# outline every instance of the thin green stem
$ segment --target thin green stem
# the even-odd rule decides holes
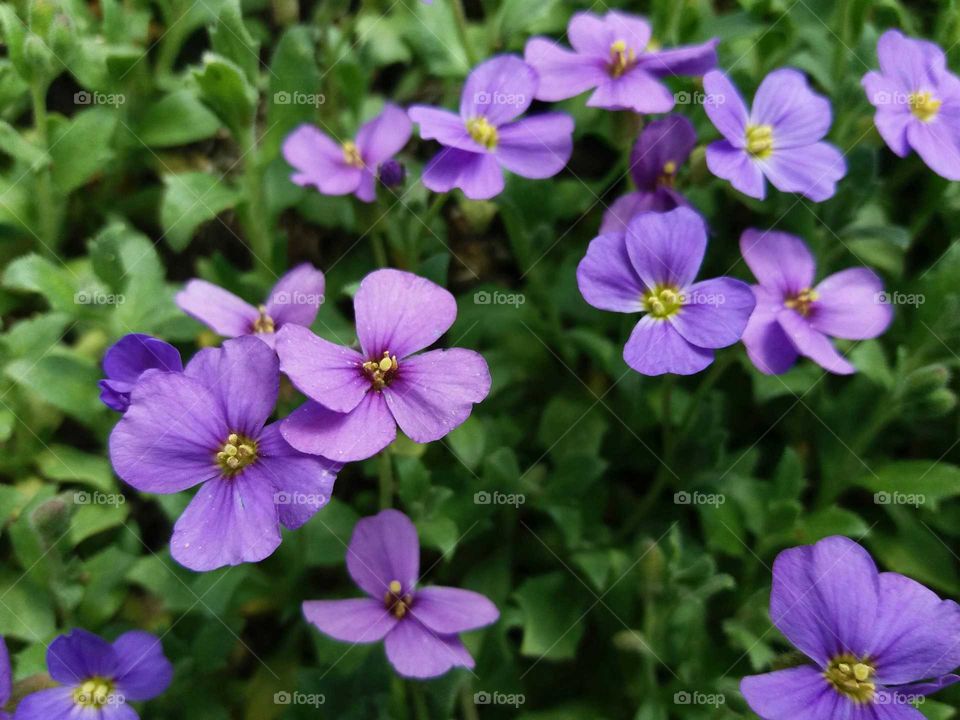
[[[451,5],[453,10],[458,36],[464,52],[468,64],[471,68],[476,65],[477,59],[469,40],[466,16],[462,0],[452,0]]]
[[[416,720],[430,720],[429,713],[424,693],[423,686],[417,683],[409,683],[414,706]]]
[[[388,450],[385,450],[380,453],[379,464],[378,480],[379,488],[379,499],[380,509],[387,509],[392,507],[393,501],[394,485],[395,485],[391,458]]]
[[[273,244],[268,223],[264,197],[263,178],[259,155],[254,120],[242,139],[242,148],[244,164],[243,185],[246,200],[245,227],[254,261],[254,266],[257,273],[269,280],[273,280],[274,272]]]
[[[36,217],[39,236],[45,253],[55,257],[58,243],[59,221],[61,214],[61,203],[54,196],[51,170],[48,164],[36,170],[37,211]],[[43,80],[32,83],[31,94],[34,123],[39,143],[46,154],[50,150],[46,101],[46,84]]]
[[[479,720],[479,715],[473,695],[471,683],[468,681],[463,684],[460,692],[462,713],[464,720]]]

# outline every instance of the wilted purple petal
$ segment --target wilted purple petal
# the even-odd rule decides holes
[[[774,129],[774,145],[776,149],[808,146],[821,140],[826,134],[832,122],[830,101],[811,90],[805,76],[796,70],[786,68],[770,72],[761,83],[754,98],[750,122],[757,125],[771,125]]]
[[[421,180],[428,189],[439,193],[448,192],[454,188],[460,188],[467,198],[477,200],[489,199],[499,194],[504,189],[504,179],[502,170],[494,155],[488,153],[470,152],[451,147],[443,149],[429,161],[423,172]]]
[[[723,348],[736,343],[741,337],[756,303],[754,295],[749,285],[733,278],[721,277],[689,285],[683,292],[684,302],[682,309],[669,320],[683,338],[692,344],[705,349]]]
[[[473,660],[457,636],[441,636],[428,629],[412,618],[407,621],[399,623],[385,638],[385,647],[388,659],[398,674],[407,677],[423,679],[442,675],[451,668],[460,666],[470,668],[474,666]]]
[[[386,509],[373,516],[359,520],[354,528],[346,558],[348,571],[355,582],[374,600],[382,600],[390,588],[390,584],[394,581],[400,582],[401,590],[396,595],[413,593],[419,574],[419,559],[420,547],[416,529],[411,520],[398,510]]]
[[[793,192],[803,195],[816,202],[820,202],[833,196],[836,191],[836,183],[846,174],[846,162],[838,149],[827,143],[820,142],[812,145],[774,150],[770,157],[759,163],[765,175],[775,187],[784,192]]]
[[[281,432],[285,440],[296,449],[306,453],[319,455],[337,462],[359,461],[372,456],[390,444],[396,437],[396,423],[380,393],[370,391],[357,407],[347,413],[334,412],[315,402],[307,402],[282,421]]]
[[[744,677],[739,687],[751,709],[764,720],[794,720],[801,717],[811,720],[830,720],[850,716],[855,706],[853,702],[831,688],[820,670],[811,666],[802,666],[761,675]]]
[[[95,676],[112,677],[118,672],[118,656],[112,645],[94,634],[76,627],[66,635],[58,636],[47,648],[47,666],[50,676],[58,682],[65,684],[74,684]]]
[[[530,38],[525,47],[524,60],[536,69],[539,77],[537,99],[548,101],[558,101],[573,97],[599,85],[609,77],[603,58],[589,58],[561,47],[555,41],[544,38]]]
[[[372,643],[383,639],[398,623],[397,618],[385,607],[384,602],[369,598],[355,598],[342,600],[308,601],[303,603],[303,611],[307,620],[328,636],[344,642],[359,643]]]
[[[289,271],[282,276],[272,290],[266,304],[266,311],[278,328],[288,323],[306,326],[310,326],[315,319],[320,305],[324,299],[325,281],[324,274],[309,263],[302,263]]]
[[[813,360],[826,370],[838,374],[853,374],[857,369],[837,352],[830,340],[827,336],[814,329],[806,319],[792,309],[783,309],[777,316],[778,322],[792,343],[799,353]]]
[[[744,148],[746,142],[745,133],[749,114],[745,104],[738,91],[726,75],[719,71],[713,71],[706,74],[703,79],[704,89],[709,101],[705,103],[705,110],[710,120],[730,144],[737,148]]]
[[[632,313],[644,310],[643,293],[647,290],[640,277],[634,269],[627,252],[624,234],[603,234],[591,241],[586,254],[577,267],[577,280],[579,289],[585,300],[595,308],[616,312]]]
[[[249,334],[259,316],[257,309],[230,292],[203,280],[195,279],[188,282],[182,291],[178,292],[175,297],[176,303],[182,311],[208,326],[223,337],[234,337]]]
[[[412,131],[411,120],[403,109],[393,103],[387,103],[379,115],[363,125],[357,133],[356,143],[365,164],[369,167],[374,167],[396,155],[408,142]]]
[[[816,270],[815,260],[803,240],[795,235],[778,231],[762,231],[754,229],[746,229],[739,240],[741,253],[749,268],[760,283],[767,288],[779,292],[781,301],[784,297],[797,294],[812,287]]]
[[[281,329],[277,336],[276,350],[280,360],[280,368],[297,388],[310,398],[337,412],[348,412],[357,406],[371,387],[370,380],[362,371],[363,356],[354,350],[322,339],[305,327],[290,325]]]
[[[883,288],[882,280],[871,270],[862,267],[848,269],[828,276],[815,287],[818,297],[815,308],[810,318],[811,325],[814,329],[833,337],[856,340],[873,338],[883,333],[892,321],[892,308],[882,300]]]
[[[763,200],[766,194],[766,182],[758,164],[754,162],[746,151],[736,147],[726,140],[722,140],[711,143],[706,149],[706,160],[709,170],[716,176],[729,181],[733,187],[748,196]]]
[[[164,654],[162,643],[158,637],[143,631],[130,631],[119,636],[113,644],[118,660],[115,682],[118,693],[124,697],[125,701],[141,701],[148,700],[164,692],[172,681],[173,673],[173,666]]]
[[[563,113],[546,113],[525,118],[500,127],[496,156],[501,165],[512,172],[523,177],[540,179],[553,176],[565,167],[572,153],[573,145],[572,135],[574,127],[573,118]]]
[[[627,364],[641,374],[653,376],[669,373],[681,375],[691,375],[699,372],[711,364],[714,358],[713,351],[697,347],[685,340],[667,320],[654,318],[650,315],[645,315],[638,322],[624,348],[623,357]]]
[[[441,635],[447,635],[470,631],[496,622],[499,617],[499,611],[489,599],[478,593],[458,588],[431,586],[417,591],[411,612],[413,616],[431,630]]]
[[[645,213],[633,219],[626,234],[626,247],[633,266],[647,288],[652,289],[659,285],[672,286],[676,289],[683,289],[694,281],[704,256],[707,241],[705,224],[698,214],[683,206],[666,213]]]
[[[538,82],[536,71],[519,57],[514,55],[501,55],[490,58],[474,68],[469,75],[464,85],[461,96],[460,113],[463,123],[474,117],[484,117],[495,126],[499,126],[517,117],[527,110],[536,95]]]

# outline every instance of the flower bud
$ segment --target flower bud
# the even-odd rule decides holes
[[[380,164],[378,170],[378,176],[381,183],[386,187],[390,188],[400,186],[405,182],[406,176],[406,168],[401,162],[391,159]]]

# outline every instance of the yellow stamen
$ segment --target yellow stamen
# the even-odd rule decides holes
[[[215,458],[225,475],[232,476],[238,473],[257,460],[257,441],[237,433],[230,433],[222,448],[216,453]]]
[[[486,117],[481,116],[477,116],[468,120],[466,124],[466,128],[471,137],[479,144],[491,150],[497,146],[498,142],[498,132],[496,127],[490,123]]]
[[[355,142],[349,140],[342,143],[343,155],[344,160],[348,165],[359,168],[364,167],[364,163],[359,150]]]
[[[850,655],[841,655],[833,660],[824,673],[824,677],[836,691],[851,698],[855,703],[864,704],[873,701],[877,685],[869,680],[876,673],[876,669],[865,659],[858,659]]]
[[[112,681],[101,677],[95,677],[86,681],[74,690],[73,695],[73,699],[76,704],[85,707],[93,707],[98,708],[106,705],[111,694],[114,688]]]
[[[388,590],[385,594],[384,599],[384,603],[387,610],[399,619],[403,618],[413,603],[413,598],[411,594],[406,594],[401,597],[402,585],[398,580],[392,580],[388,586]]]
[[[636,63],[636,52],[632,49],[628,49],[627,43],[623,39],[618,39],[611,44],[610,49],[610,56],[609,71],[612,77],[616,78],[622,75]]]
[[[678,313],[683,303],[683,299],[676,288],[671,286],[658,286],[644,294],[643,301],[647,311],[654,317],[660,319],[664,319]]]
[[[748,125],[746,129],[746,149],[752,155],[760,159],[766,159],[773,153],[773,128],[769,125]]]
[[[389,588],[390,592],[394,594],[398,594],[402,591],[402,586],[400,582],[396,580],[390,581]]]
[[[362,363],[362,368],[370,379],[374,389],[379,391],[390,382],[395,375],[399,367],[398,361],[395,355],[391,355],[389,351],[385,351],[379,360],[372,360]]]
[[[260,305],[258,309],[259,314],[258,318],[254,321],[252,328],[254,333],[271,333],[275,332],[275,322],[267,313],[266,306]]]
[[[805,317],[809,315],[813,308],[813,303],[817,301],[819,297],[817,291],[811,288],[807,288],[796,294],[787,298],[784,304],[786,308],[793,309],[801,315]]]
[[[930,91],[920,91],[915,93],[910,94],[908,98],[908,103],[914,116],[924,122],[928,122],[933,119],[937,115],[942,104],[941,100],[935,99]]]

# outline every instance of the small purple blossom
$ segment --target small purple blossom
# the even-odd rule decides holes
[[[192,570],[205,571],[228,565],[258,561],[270,555],[281,543],[280,526],[297,529],[329,501],[339,465],[291,448],[280,434],[279,423],[265,424],[275,407],[279,386],[279,362],[275,353],[265,344],[250,336],[226,341],[221,348],[206,348],[195,355],[182,374],[148,371],[132,391],[130,407],[110,436],[110,458],[119,477],[142,492],[170,494],[200,485],[199,490],[176,523],[170,545],[172,558]]]
[[[413,678],[429,678],[441,675],[455,667],[474,668],[474,661],[458,636],[462,633],[489,625],[497,621],[499,612],[494,604],[484,596],[471,591],[449,587],[416,587],[419,580],[419,544],[416,528],[407,516],[398,511],[388,509],[358,522],[352,536],[346,558],[348,573],[368,597],[354,599],[309,601],[303,604],[304,616],[322,632],[338,640],[353,643],[371,643],[383,640],[388,660],[400,675]]]
[[[555,101],[569,98],[595,88],[586,105],[614,110],[629,110],[648,114],[669,112],[675,105],[674,94],[660,79],[668,76],[701,75],[717,66],[716,39],[694,46],[688,46],[662,51],[651,49],[652,29],[644,18],[610,10],[604,17],[586,12],[576,13],[570,20],[567,31],[573,51],[566,50],[550,39],[537,37],[527,41],[524,59],[537,70],[540,80],[536,96],[538,100]]]
[[[406,176],[406,169],[403,163],[392,159],[381,163],[378,169],[378,180],[386,187],[391,188],[400,186],[405,182]]]
[[[707,242],[706,227],[698,214],[684,206],[665,213],[644,213],[632,219],[626,232],[601,235],[593,240],[577,270],[578,287],[585,300],[595,308],[624,313],[645,313],[634,329],[624,348],[623,356],[626,364],[644,375],[671,373],[686,375],[698,373],[713,362],[714,350],[734,344],[739,340],[756,302],[748,284],[729,277],[694,282],[704,256]]]
[[[780,191],[798,193],[817,203],[834,196],[837,182],[846,174],[846,164],[840,151],[832,145],[821,141],[828,131],[832,120],[830,101],[810,90],[804,74],[794,69],[780,69],[768,74],[760,84],[749,112],[735,87],[723,72],[712,71],[703,78],[707,100],[705,108],[710,119],[725,139],[710,143],[706,153],[707,166],[714,175],[730,181],[734,188],[753,198],[765,199],[767,178]]]
[[[637,189],[618,198],[605,212],[599,233],[624,232],[630,220],[641,212],[665,212],[688,204],[684,196],[674,189],[675,178],[680,167],[686,162],[696,143],[696,133],[690,121],[680,115],[671,115],[650,123],[642,130],[632,151],[630,159],[630,172]]]
[[[274,286],[265,304],[255,307],[228,291],[204,280],[193,279],[175,297],[177,305],[187,314],[208,326],[221,336],[230,338],[253,334],[273,348],[275,342],[275,333],[286,324],[308,326],[312,324],[324,299],[325,280],[323,273],[308,263],[303,263],[288,271]]]
[[[3,637],[0,637],[0,720],[9,720],[10,715],[3,710],[9,701],[12,695],[12,670],[8,651]]]
[[[182,361],[178,350],[166,342],[145,334],[128,334],[111,346],[104,355],[103,366],[106,378],[99,381],[100,399],[107,407],[122,413],[126,411],[130,401],[130,393],[143,372],[150,369],[172,372],[181,372],[183,368]]]
[[[443,109],[424,106],[412,106],[409,111],[410,118],[420,125],[421,138],[437,140],[445,148],[425,166],[422,179],[424,185],[435,192],[446,192],[458,186],[470,199],[488,199],[500,193],[504,186],[503,168],[525,178],[543,179],[555,175],[566,165],[572,153],[574,122],[568,114],[554,112],[541,113],[517,120],[529,107],[537,93],[538,78],[535,70],[516,55],[501,55],[485,61],[471,71],[462,91],[459,115]]]
[[[453,325],[457,312],[456,300],[447,290],[419,276],[390,268],[369,273],[362,281],[354,299],[355,319],[361,352],[321,339],[304,327],[289,325],[279,333],[277,347],[281,369],[309,400],[280,425],[284,437],[295,449],[339,461],[363,460],[377,453],[395,440],[397,425],[415,442],[424,443],[439,439],[469,418],[473,405],[485,399],[492,383],[486,362],[480,354],[460,347],[414,354],[436,342]]]
[[[362,125],[355,139],[339,142],[312,125],[300,125],[285,139],[282,149],[284,158],[296,171],[291,177],[292,182],[301,186],[313,185],[322,193],[328,195],[343,195],[352,193],[363,202],[373,202],[376,198],[377,166],[393,158],[407,143],[411,134],[411,122],[404,109],[387,102],[380,115]]]
[[[886,330],[892,319],[892,308],[882,300],[883,282],[874,272],[866,268],[851,268],[829,276],[814,287],[816,268],[815,259],[801,238],[786,233],[748,229],[740,238],[741,254],[760,284],[752,287],[758,303],[742,338],[750,359],[759,370],[766,374],[782,374],[792,367],[800,355],[806,356],[830,372],[841,374],[855,373],[856,369],[831,344],[829,337],[858,340],[877,337]]]
[[[27,696],[19,704],[13,720],[75,720],[81,718],[94,718],[98,720],[136,720],[139,716],[127,703],[150,700],[167,690],[173,676],[173,667],[164,654],[162,644],[156,636],[143,631],[132,631],[122,634],[112,644],[83,629],[74,629],[69,634],[60,636],[51,643],[47,652],[48,674],[61,686],[40,691]]]
[[[861,81],[870,102],[876,107],[875,125],[886,143],[895,154],[905,158],[913,148],[933,171],[950,180],[960,180],[960,78],[947,70],[945,54],[939,46],[929,41],[907,38],[897,30],[888,30],[879,38],[877,51],[881,72],[868,72]]]
[[[960,675],[947,675],[960,664],[960,607],[954,601],[942,600],[926,587],[905,576],[890,572],[880,573],[866,549],[850,539],[834,535],[811,545],[781,551],[774,563],[770,613],[774,625],[813,663],[742,679],[741,690],[751,709],[765,720],[860,718],[874,720],[922,720],[923,716],[911,703],[960,679]]]

